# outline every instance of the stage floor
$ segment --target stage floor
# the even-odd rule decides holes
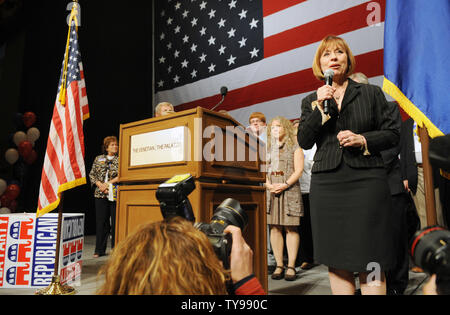
[[[269,287],[269,295],[330,295],[331,293],[326,266],[320,265],[306,271],[297,268],[297,280],[290,282],[284,280],[272,280],[269,275],[268,281]],[[95,243],[95,236],[90,235],[85,237],[81,283],[74,286],[77,295],[93,295],[102,283],[102,277],[98,276],[98,272],[108,259],[108,255],[98,258],[93,258]],[[428,276],[424,273],[409,273],[410,279],[405,295],[422,295],[422,287]],[[0,295],[34,295],[36,291],[35,289],[0,289]]]

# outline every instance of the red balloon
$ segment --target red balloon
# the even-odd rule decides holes
[[[28,112],[24,113],[22,118],[25,125],[25,126],[29,128],[30,127],[36,122],[36,115],[32,112]]]
[[[30,154],[26,157],[24,157],[24,161],[29,165],[33,164],[36,160],[37,158],[37,154],[35,150],[32,150]]]
[[[7,207],[8,209],[11,201],[5,192],[1,197],[0,195],[0,200],[2,208],[3,207]]]
[[[8,185],[5,191],[4,195],[6,195],[9,200],[12,201],[16,199],[19,196],[20,192],[20,187],[16,184],[12,184]]]
[[[19,153],[23,158],[27,158],[31,153],[33,151],[33,147],[31,142],[27,141],[23,141],[19,144],[18,149]]]

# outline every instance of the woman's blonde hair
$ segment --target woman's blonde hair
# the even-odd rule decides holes
[[[282,116],[276,116],[270,121],[268,126],[267,129],[267,141],[268,149],[269,151],[272,146],[272,141],[275,139],[272,139],[271,130],[272,123],[275,121],[279,121],[284,130],[285,134],[284,141],[288,147],[290,147],[294,146],[297,142],[296,135],[295,137],[294,129],[293,125],[291,121]]]
[[[104,295],[139,295],[143,294],[162,295],[227,295],[226,284],[229,274],[224,270],[211,245],[205,234],[194,228],[191,222],[179,217],[175,217],[167,221],[161,221],[143,225],[137,231],[130,235],[116,246],[107,264],[101,269],[100,274],[104,274],[105,282],[96,294]]]
[[[354,71],[356,66],[356,62],[353,54],[351,50],[345,40],[339,37],[333,35],[329,35],[322,40],[317,50],[314,58],[312,67],[314,75],[320,80],[324,80],[324,74],[321,68],[320,64],[320,60],[323,53],[327,48],[332,47],[339,47],[344,50],[348,57],[347,63],[347,67],[346,76],[350,76]]]

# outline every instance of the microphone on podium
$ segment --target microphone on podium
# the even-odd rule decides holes
[[[221,101],[212,108],[211,107],[211,111],[213,111],[221,104],[222,104],[228,92],[228,88],[224,86],[220,88],[220,90],[222,97]]]
[[[325,85],[332,85],[333,75],[334,77],[334,71],[331,69],[327,69],[324,74],[325,80]],[[328,99],[324,101],[324,114],[326,115],[329,113],[330,99],[329,101]]]

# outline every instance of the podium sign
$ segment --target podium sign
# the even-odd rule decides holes
[[[187,131],[186,127],[181,126],[173,128],[134,135],[131,136],[130,141],[130,165],[131,167],[155,164],[186,161],[186,147],[185,147]]]

